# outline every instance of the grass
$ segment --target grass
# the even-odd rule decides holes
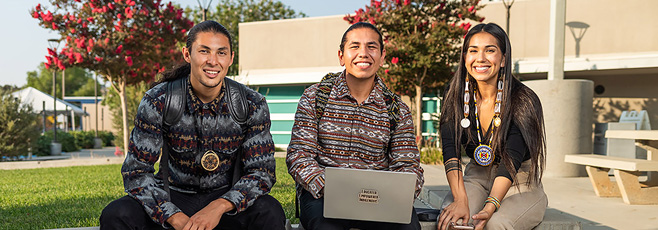
[[[80,166],[64,168],[54,168],[15,170],[0,170],[0,229],[43,229],[99,226],[98,218],[102,210],[108,203],[125,195],[120,172],[121,165],[103,165],[101,166]],[[285,160],[277,157],[277,182],[270,194],[277,199],[283,206],[287,217],[297,224],[298,220],[294,218],[295,209],[294,204],[295,191],[294,182],[286,170]]]

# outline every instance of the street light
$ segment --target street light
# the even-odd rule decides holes
[[[210,5],[212,1],[213,0],[208,1],[207,5],[206,3],[205,5],[206,1],[207,0],[197,0],[197,1],[199,5],[202,10],[202,21],[206,21],[206,15],[208,11]],[[203,5],[202,3],[203,1]]]
[[[57,139],[56,130],[57,123],[56,102],[56,69],[53,69],[52,91],[53,101],[53,114],[54,114],[53,118],[54,122],[53,127],[53,138],[51,146],[51,154],[53,155],[57,155],[61,154],[61,144],[57,143]],[[57,52],[60,41],[59,39],[48,39],[48,43],[50,48],[54,51]]]

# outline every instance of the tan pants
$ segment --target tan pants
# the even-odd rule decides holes
[[[500,229],[513,229],[518,230],[531,229],[539,224],[543,219],[544,214],[548,204],[548,200],[541,183],[528,186],[524,185],[528,179],[529,172],[531,165],[530,161],[524,161],[517,174],[515,181],[508,191],[505,197],[501,201],[501,206],[497,212],[495,212],[484,228],[489,230]],[[469,204],[469,209],[471,217],[483,208],[485,200],[489,196],[497,171],[497,166],[491,166],[485,167],[478,165],[472,159],[466,166],[464,174],[464,182]],[[445,198],[441,209],[445,208],[455,200],[450,192]]]

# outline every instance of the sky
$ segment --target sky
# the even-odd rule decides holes
[[[45,57],[47,53],[48,44],[47,40],[53,38],[59,38],[57,34],[41,27],[38,24],[38,20],[31,17],[29,11],[40,3],[44,6],[49,6],[48,0],[3,0],[0,10],[0,44],[2,44],[2,52],[0,52],[0,86],[7,85],[24,86],[27,82],[27,72],[36,70],[39,64],[46,61]],[[279,0],[283,3],[298,12],[302,12],[311,17],[349,14],[360,8],[364,7],[370,0]],[[179,4],[184,7],[189,6],[194,7],[198,7],[197,0],[172,0],[172,2]],[[218,1],[214,0],[209,8],[213,9],[216,5]],[[52,10],[53,7],[47,7]],[[169,1],[164,0],[165,3]]]

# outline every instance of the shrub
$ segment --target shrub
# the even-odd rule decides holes
[[[87,149],[93,148],[94,146],[94,131],[74,131],[70,132],[73,136],[75,140],[75,144],[80,148]]]
[[[52,141],[52,137],[44,136],[46,135],[42,135],[38,137],[36,142],[33,148],[33,155],[41,156],[45,156],[50,155],[50,146]]]
[[[441,164],[443,163],[443,159],[442,152],[439,148],[435,147],[426,147],[421,149],[420,155],[421,163],[428,164]]]
[[[33,112],[31,106],[22,104],[19,99],[14,97],[10,94],[0,93],[0,156],[6,156],[8,157],[22,155],[27,155],[29,149],[39,136],[39,130],[38,115]]]
[[[114,134],[112,132],[106,131],[99,131],[99,138],[101,138],[103,143],[103,146],[113,146],[113,142],[115,138]]]
[[[58,131],[57,134],[57,142],[61,144],[62,148],[62,152],[74,152],[80,150],[80,147],[76,145],[76,142],[74,136],[68,132]],[[46,136],[50,138],[52,141],[53,135],[52,129],[51,131],[46,131],[45,136]],[[50,152],[50,150],[47,151]]]

